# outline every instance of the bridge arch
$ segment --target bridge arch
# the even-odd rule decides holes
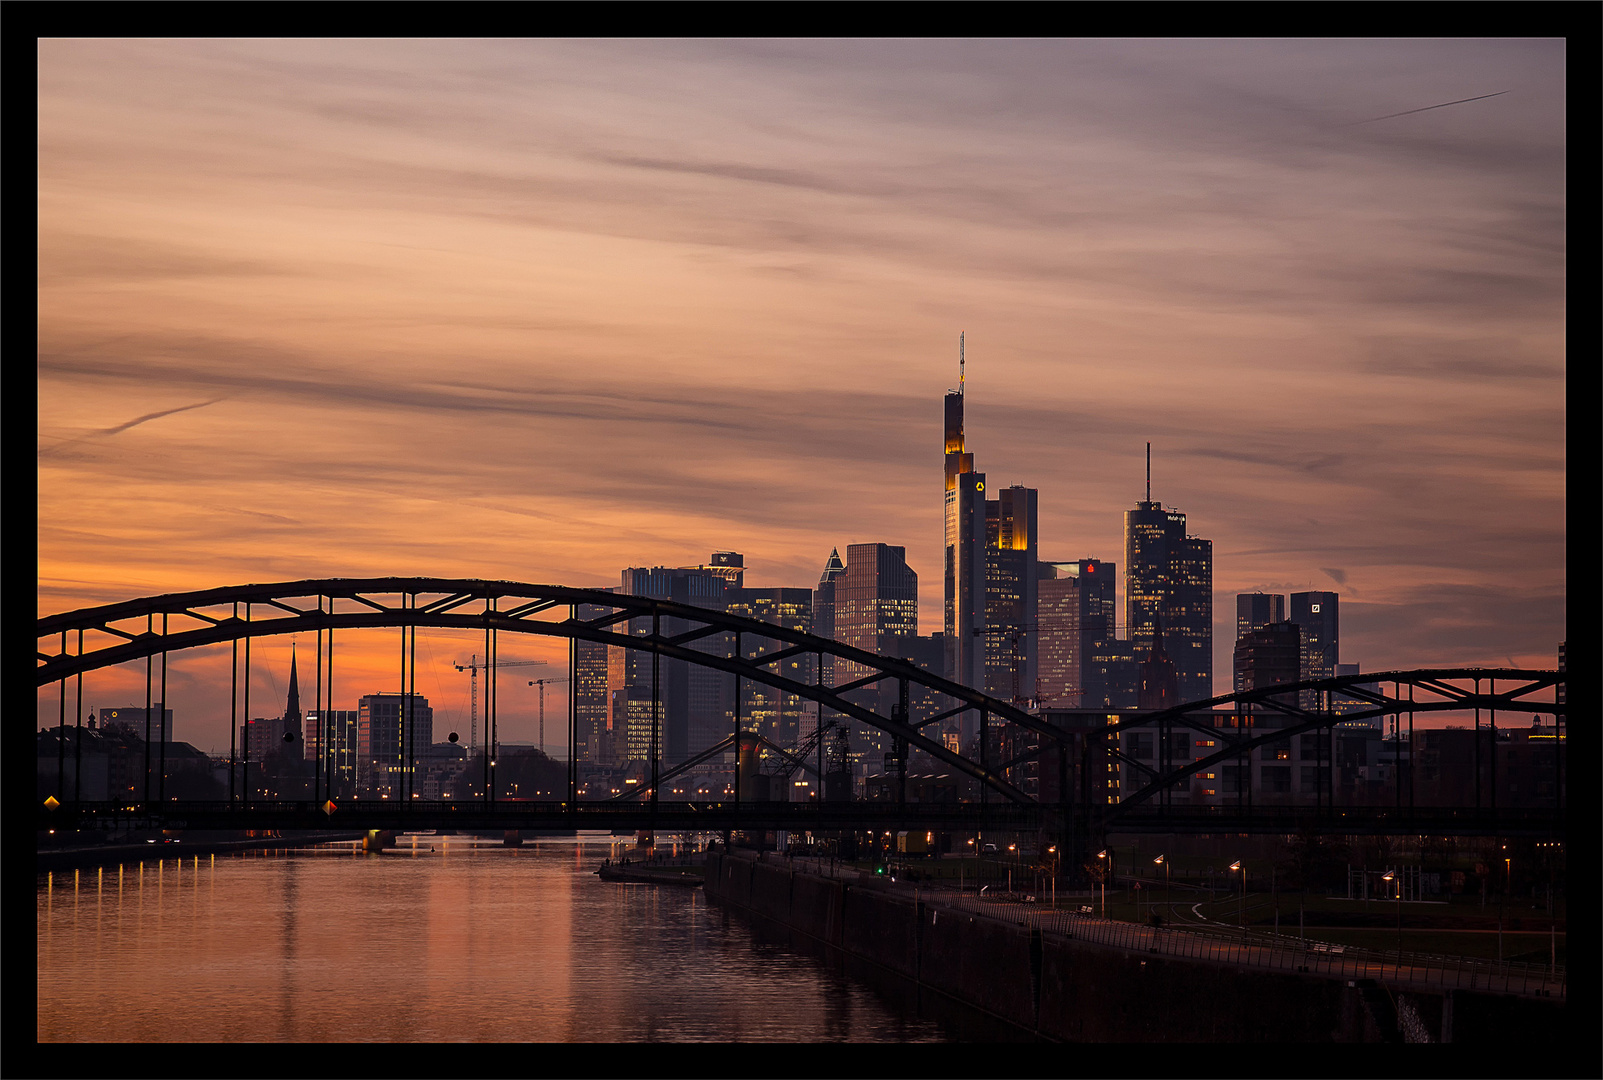
[[[975,779],[1013,804],[1034,805],[1036,801],[1005,780],[1002,770],[955,753],[920,730],[944,718],[971,710],[981,712],[983,728],[992,719],[1017,725],[1049,740],[1064,742],[1066,734],[1016,706],[952,682],[898,658],[880,656],[798,630],[663,599],[616,594],[608,591],[505,581],[413,577],[335,578],[234,586],[142,598],[47,616],[37,620],[36,685],[40,687],[105,667],[202,646],[283,634],[356,629],[421,627],[483,630],[491,637],[506,632],[589,641],[653,653],[772,686],[880,730]],[[888,679],[921,686],[956,701],[956,706],[913,724],[878,712],[845,695]],[[869,674],[838,687],[799,682],[769,667],[799,653],[832,658],[867,670]],[[689,647],[696,641],[720,634],[736,635],[736,656],[726,656]],[[781,643],[782,648],[746,657],[737,645],[744,636]],[[694,624],[691,630],[669,635],[660,629],[667,618]],[[651,633],[629,634],[626,625],[635,619],[651,619]],[[579,618],[580,607],[606,609],[598,616]],[[566,607],[568,618],[539,617]]]

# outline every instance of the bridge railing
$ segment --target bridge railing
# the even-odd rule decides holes
[[[1567,970],[1563,967],[1520,962],[1483,960],[1403,951],[1382,951],[1261,933],[1210,927],[1156,927],[1099,918],[1083,912],[1041,910],[1025,903],[992,901],[974,895],[926,894],[926,901],[996,919],[1016,922],[1070,938],[1142,952],[1346,978],[1380,980],[1446,989],[1477,990],[1563,999],[1567,996]]]

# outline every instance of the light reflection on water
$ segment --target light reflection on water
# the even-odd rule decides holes
[[[188,1041],[897,1042],[943,1040],[943,1030],[931,1021],[898,1015],[874,994],[812,957],[755,942],[746,922],[708,904],[701,889],[604,883],[591,872],[601,859],[629,851],[601,840],[539,840],[511,849],[491,840],[408,835],[383,855],[364,855],[353,844],[284,854],[151,860],[147,865],[60,872],[38,881],[38,1040],[43,1041]]]

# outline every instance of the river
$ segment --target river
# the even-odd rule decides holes
[[[464,836],[404,835],[391,851],[364,855],[354,843],[245,855],[183,857],[41,875],[37,889],[38,1039],[43,1042],[930,1042],[950,1037],[936,1022],[899,1014],[873,992],[817,958],[760,942],[741,918],[709,904],[700,888],[604,883],[592,873],[602,858],[633,854],[631,847],[604,837],[533,840],[518,848]]]

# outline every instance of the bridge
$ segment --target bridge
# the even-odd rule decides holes
[[[1397,745],[1417,713],[1475,712],[1478,749],[1482,711],[1495,743],[1497,714],[1553,714],[1556,732],[1566,707],[1551,697],[1564,673],[1524,669],[1434,668],[1319,679],[1229,694],[1158,711],[1028,710],[942,678],[900,658],[881,656],[792,628],[667,600],[595,590],[504,581],[395,577],[253,584],[149,597],[43,617],[37,621],[36,686],[57,685],[60,711],[57,790],[66,791],[68,685],[76,682],[80,718],[82,677],[101,668],[145,660],[147,700],[165,701],[166,657],[171,652],[229,643],[234,682],[255,638],[298,633],[316,634],[314,712],[326,719],[333,695],[335,634],[394,627],[401,637],[401,686],[415,689],[418,627],[482,631],[487,675],[484,798],[468,802],[425,801],[407,787],[397,800],[333,799],[332,725],[319,734],[312,798],[289,802],[253,800],[244,789],[220,804],[166,798],[164,762],[147,760],[140,797],[114,803],[70,799],[46,811],[53,826],[86,827],[117,821],[162,822],[192,828],[629,828],[695,831],[758,829],[841,831],[868,829],[1018,830],[1074,839],[1077,850],[1106,831],[1437,834],[1563,836],[1566,803],[1563,740],[1554,741],[1554,788],[1547,806],[1498,807],[1495,781],[1477,761],[1472,805],[1416,806],[1414,784],[1398,782],[1390,805],[1351,805],[1334,789],[1328,757],[1314,762],[1324,779],[1311,804],[1293,804],[1241,784],[1233,804],[1194,805],[1185,797],[1190,779],[1309,732],[1326,748],[1340,725],[1390,716]],[[734,798],[712,802],[664,798],[659,662],[667,658],[728,674],[736,690],[729,747],[753,737],[740,715],[742,681],[759,683],[816,704],[823,722],[843,732],[851,719],[889,736],[899,782],[895,799],[791,803],[753,800],[735,772]],[[503,633],[566,639],[572,663],[581,640],[645,652],[653,656],[650,779],[629,801],[580,799],[575,755],[569,754],[566,798],[543,801],[508,800],[496,785],[497,705],[495,657]],[[906,762],[913,749],[974,782],[977,799],[944,803],[908,800]],[[934,736],[943,720],[977,712],[980,738],[961,753]],[[854,676],[839,685],[787,676],[783,663],[809,656],[816,676],[828,660]],[[1202,732],[1220,748],[1201,759],[1173,760],[1175,732]],[[1160,751],[1154,760],[1130,753],[1120,737],[1136,729],[1154,731]],[[1105,778],[1113,764],[1147,780],[1137,791],[1111,794]],[[411,785],[418,751],[403,738],[395,757]],[[909,715],[914,687],[940,704],[930,715]],[[824,776],[825,739],[817,738],[815,763],[790,760]],[[570,693],[568,746],[575,746],[577,719]],[[1302,708],[1305,690],[1323,706]],[[241,723],[235,693],[231,731]],[[895,694],[864,693],[885,683]]]

